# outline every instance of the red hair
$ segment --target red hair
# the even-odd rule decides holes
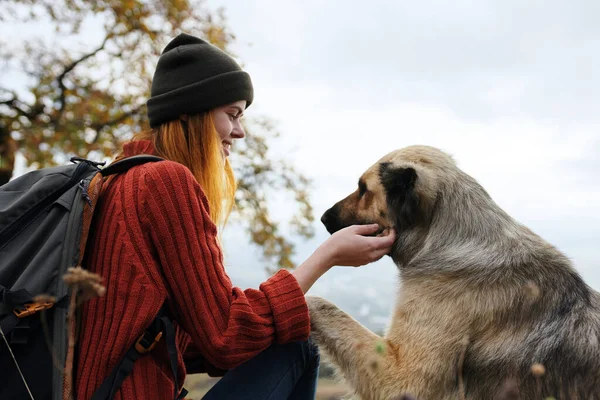
[[[190,116],[184,119],[178,119],[167,122],[154,129],[148,130],[135,135],[132,140],[151,140],[155,150],[155,155],[180,163],[188,167],[202,188],[208,200],[211,219],[218,225],[224,225],[233,207],[236,187],[236,183],[233,171],[228,160],[223,157],[220,139],[214,124],[214,120],[211,112],[207,112]]]

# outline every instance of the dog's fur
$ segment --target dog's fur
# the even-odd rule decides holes
[[[600,296],[584,283],[563,254],[505,213],[476,181],[458,168],[451,157],[439,150],[424,146],[411,146],[386,155],[362,175],[356,191],[336,204],[323,215],[322,221],[331,234],[348,225],[374,222],[397,229],[397,238],[391,256],[399,270],[401,279],[391,324],[382,339],[325,299],[307,295],[313,338],[359,397],[368,400],[393,399],[407,393],[419,399],[499,399],[508,384],[518,387],[521,399],[553,397],[560,399],[600,399]],[[545,366],[545,375],[540,366],[532,367],[536,362]]]

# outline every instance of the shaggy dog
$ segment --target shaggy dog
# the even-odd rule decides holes
[[[390,255],[398,268],[401,280],[391,322],[384,337],[377,336],[325,299],[308,295],[313,338],[359,397],[366,400],[400,399],[405,393],[422,400],[515,398],[539,400],[551,395],[557,399],[600,399],[600,295],[584,283],[565,255],[504,212],[474,179],[459,169],[451,157],[439,150],[424,146],[412,146],[388,154],[362,174],[356,191],[337,203],[323,215],[322,221],[330,234],[349,225],[377,222],[381,227],[395,227],[398,238]]]

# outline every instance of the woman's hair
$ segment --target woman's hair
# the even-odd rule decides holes
[[[228,160],[222,156],[221,141],[215,127],[211,111],[186,117],[185,120],[177,119],[165,123],[153,129],[136,134],[132,140],[151,140],[157,156],[180,163],[188,167],[202,188],[208,200],[210,216],[215,225],[224,225],[233,207],[236,187],[236,183],[233,171]]]

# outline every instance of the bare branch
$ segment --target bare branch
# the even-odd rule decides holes
[[[122,122],[126,119],[132,116],[139,114],[142,110],[144,105],[139,105],[139,106],[112,119],[107,121],[101,122],[96,123],[91,125],[90,128],[96,131],[96,135],[92,141],[92,143],[96,143],[99,137],[99,134],[102,129],[108,126],[112,126],[118,124]]]
[[[100,47],[89,53],[84,55],[83,56],[67,65],[63,71],[56,79],[60,89],[59,103],[58,114],[53,120],[54,125],[58,127],[58,122],[63,114],[66,101],[66,87],[64,81],[66,75],[70,72],[79,64],[103,50],[108,40],[113,36],[112,32],[109,32],[104,39]]]
[[[42,110],[40,107],[30,107],[22,102],[17,98],[17,93],[11,90],[0,88],[0,90],[3,90],[12,94],[12,98],[4,101],[0,101],[0,105],[6,105],[11,109],[15,111],[20,115],[24,116],[31,120],[37,116],[37,115],[41,114]],[[29,111],[25,111],[23,105],[31,109]]]

